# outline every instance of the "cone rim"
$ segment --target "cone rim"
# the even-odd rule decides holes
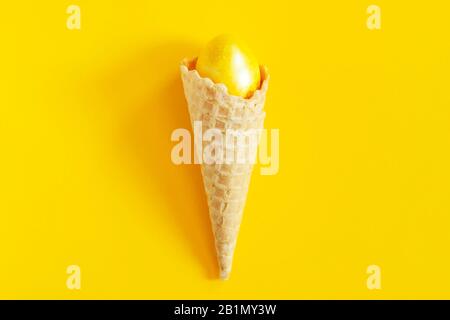
[[[222,92],[232,98],[237,102],[244,102],[248,103],[258,99],[260,95],[265,95],[267,91],[268,87],[268,83],[270,78],[269,72],[267,67],[263,65],[260,65],[261,80],[259,88],[255,91],[251,97],[246,98],[230,94],[226,85],[222,83],[217,83],[213,82],[210,78],[206,77],[202,77],[195,68],[197,57],[192,58],[185,58],[181,61],[180,65],[180,69],[182,73],[189,74],[193,74],[198,81],[202,81],[206,83],[208,87],[215,87],[218,91]]]

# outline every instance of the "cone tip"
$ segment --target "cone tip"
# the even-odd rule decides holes
[[[228,280],[229,278],[229,274],[230,276],[229,272],[225,271],[226,270],[221,270],[220,273],[220,279],[223,280]]]

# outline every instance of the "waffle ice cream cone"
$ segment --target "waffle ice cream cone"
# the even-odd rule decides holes
[[[263,109],[268,85],[269,76],[266,68],[261,66],[261,85],[251,98],[246,99],[228,94],[226,85],[213,83],[210,79],[201,77],[195,69],[196,58],[190,60],[184,59],[180,67],[185,96],[188,104],[191,122],[194,128],[194,122],[201,121],[203,133],[212,128],[217,129],[224,135],[227,129],[239,130],[262,129],[265,113]],[[227,279],[230,275],[234,251],[245,205],[249,183],[253,167],[252,161],[244,163],[237,161],[223,163],[201,164],[201,169],[215,241],[221,279]],[[243,149],[247,152],[249,148],[247,144]]]

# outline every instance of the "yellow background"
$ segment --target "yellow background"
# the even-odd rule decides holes
[[[428,1],[419,5],[409,1],[217,1],[73,1],[27,1],[2,3],[0,24],[2,31],[0,133],[0,298],[401,298],[450,298],[450,128],[450,51],[448,15],[450,7],[446,1]],[[170,160],[172,129],[190,126],[177,65],[184,56],[195,56],[209,39],[222,32],[241,34],[272,73],[267,102],[266,128],[280,128],[280,172],[274,176],[253,175],[231,277],[227,283],[215,279],[218,272],[200,172],[198,166],[174,166]],[[66,289],[66,266],[74,264],[82,267],[82,289],[73,291]],[[382,272],[382,290],[371,291],[366,288],[366,266],[377,264]],[[372,3],[382,7],[382,30],[371,31],[366,28],[367,8]],[[81,7],[81,30],[66,29],[66,7],[72,3]]]

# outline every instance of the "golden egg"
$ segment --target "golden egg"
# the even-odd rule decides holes
[[[260,71],[258,62],[249,48],[242,40],[235,36],[225,34],[217,37],[210,41],[202,51],[198,58],[196,68],[199,73],[202,77],[210,78],[213,82],[225,84],[230,94],[246,98],[251,97],[255,90],[259,89],[260,81]]]

